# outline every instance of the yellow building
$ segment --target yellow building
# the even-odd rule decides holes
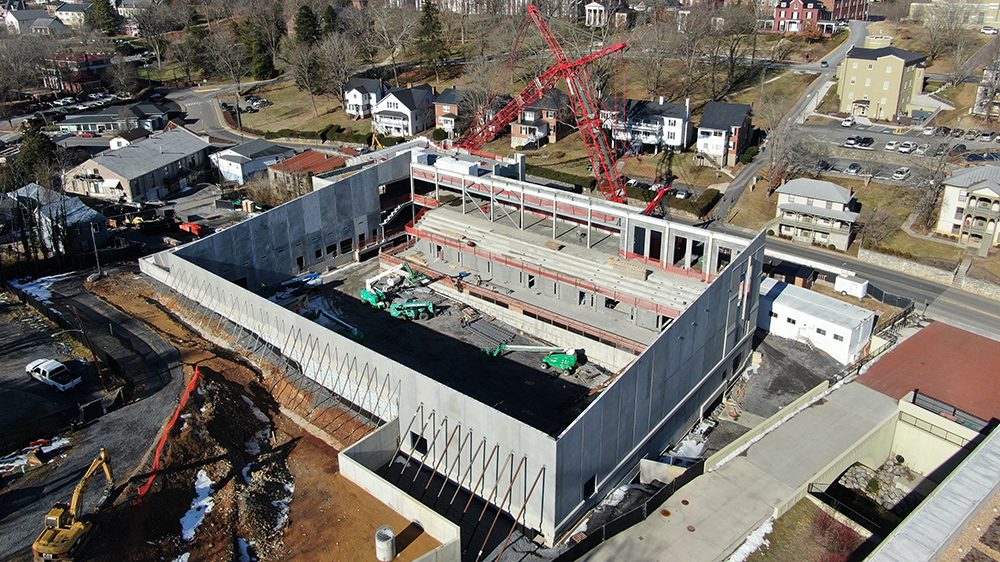
[[[913,111],[921,109],[911,105],[914,98],[920,95],[923,87],[925,55],[888,46],[879,48],[852,48],[839,66],[837,74],[838,80],[837,91],[840,101],[840,111],[852,115],[865,116],[871,119],[895,121],[899,115],[912,115]]]

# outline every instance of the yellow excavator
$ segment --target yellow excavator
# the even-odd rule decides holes
[[[82,497],[91,479],[99,470],[103,470],[107,483],[96,509],[100,509],[109,497],[113,488],[113,474],[109,454],[102,448],[74,490],[70,503],[57,503],[46,515],[44,521],[45,527],[32,546],[34,562],[61,561],[71,561],[75,559],[89,538],[94,524],[81,515]]]

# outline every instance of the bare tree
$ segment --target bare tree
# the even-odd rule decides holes
[[[38,85],[41,80],[41,71],[45,59],[51,56],[54,43],[50,40],[31,35],[20,35],[0,34],[0,119],[5,119],[12,125],[12,103],[21,98],[21,90]]]
[[[329,91],[337,96],[343,104],[344,98],[344,89],[347,82],[354,73],[355,63],[359,56],[359,50],[352,38],[343,33],[333,32],[326,36],[317,46],[317,52],[321,65],[324,67]]]
[[[166,34],[182,28],[183,21],[180,13],[168,4],[154,1],[138,11],[134,17],[137,26],[142,37],[153,52],[157,62],[157,68],[162,70],[162,60],[165,53],[170,44]]]
[[[931,59],[935,59],[949,51],[966,31],[963,26],[969,13],[969,7],[955,0],[948,0],[928,4],[918,11],[928,35],[928,53]]]
[[[975,69],[971,62],[978,49],[977,44],[970,33],[965,32],[956,34],[949,48],[949,54],[952,58],[953,68],[950,78],[953,85],[958,85],[971,75]]]
[[[302,41],[288,41],[281,58],[286,62],[288,70],[294,78],[296,85],[302,90],[309,94],[314,116],[319,115],[315,97],[327,92],[326,87],[328,82],[325,68],[321,61],[317,48]]]
[[[107,75],[110,82],[112,90],[120,94],[131,96],[136,90],[138,86],[138,80],[137,69],[133,63],[125,61],[123,57],[118,56],[113,59],[107,71]]]
[[[890,237],[896,230],[891,213],[880,207],[863,210],[860,219],[862,225],[860,229],[862,247],[877,248]]]
[[[211,35],[205,43],[205,49],[214,67],[215,72],[231,80],[235,86],[234,93],[236,107],[239,107],[241,84],[243,80],[250,72],[250,57],[243,42],[239,41],[229,30],[228,32],[218,32]],[[237,111],[238,126],[242,127],[241,113]]]
[[[252,24],[253,31],[262,38],[272,57],[272,63],[276,61],[283,37],[287,35],[284,6],[283,1],[267,0],[243,0],[243,10],[247,18]]]
[[[986,123],[991,123],[994,117],[994,112],[997,106],[997,97],[1000,92],[1000,43],[995,41],[991,43],[991,53],[990,62],[984,70],[984,75],[977,93],[976,107],[985,112]]]
[[[647,94],[651,96],[662,94],[667,81],[669,59],[665,55],[671,46],[671,38],[676,31],[676,24],[672,22],[666,22],[661,19],[654,19],[649,25],[645,26],[637,37],[634,44],[638,47],[639,54],[644,71],[641,75],[641,80]]]
[[[419,23],[419,15],[412,10],[394,7],[390,4],[389,0],[378,0],[369,4],[368,9],[372,23],[372,30],[381,45],[389,50],[389,59],[393,74],[394,83],[398,86],[398,74],[397,59],[411,39]]]
[[[365,64],[370,67],[375,65],[380,43],[373,30],[374,25],[369,10],[346,9],[341,12],[340,19],[343,23],[343,28],[351,40]]]
[[[732,89],[738,80],[736,72],[741,59],[745,56],[746,45],[755,34],[758,19],[757,2],[747,4],[734,4],[726,5],[722,10],[721,15],[723,22],[718,34],[726,55],[726,75],[727,91]]]
[[[693,92],[696,84],[704,78],[703,60],[708,44],[711,39],[712,19],[709,15],[711,11],[707,7],[695,6],[678,24],[680,30],[670,35],[670,52],[673,56],[680,60],[683,65],[682,76],[682,97],[689,97]]]

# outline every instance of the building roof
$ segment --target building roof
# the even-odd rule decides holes
[[[875,314],[874,312],[817,292],[770,278],[766,276],[761,282],[759,291],[761,300],[783,305],[810,316],[842,327],[851,330],[869,321]]]
[[[727,130],[732,127],[737,127],[742,126],[745,120],[752,112],[751,106],[746,104],[732,104],[712,101],[705,106],[699,127],[713,129],[723,129]]]
[[[939,322],[935,322],[904,341],[872,366],[858,381],[897,400],[918,388],[922,393],[986,420],[1000,416],[1000,386],[997,371],[1000,360],[1000,342]]]
[[[607,98],[604,105],[605,111],[617,113],[623,109],[628,119],[637,120],[653,117],[660,117],[682,119],[688,118],[688,109],[685,103],[662,103],[650,100],[640,100],[628,98],[623,100],[619,98]]]
[[[905,66],[925,61],[927,57],[924,55],[916,52],[908,51],[891,46],[878,48],[867,48],[854,46],[847,54],[846,58],[869,60],[877,60],[884,57],[894,56],[904,61]]]
[[[540,109],[557,111],[561,110],[569,105],[569,98],[563,91],[557,88],[553,88],[547,92],[537,101],[527,106],[526,109]]]
[[[843,204],[847,204],[852,201],[853,195],[850,190],[832,182],[807,178],[798,178],[789,181],[777,188],[776,192],[780,194],[784,194],[796,196],[800,196]]]
[[[443,104],[456,105],[460,103],[462,99],[462,92],[454,88],[448,88],[439,94],[434,101],[435,104]]]
[[[1000,166],[996,166],[986,165],[959,169],[955,171],[948,177],[942,181],[947,185],[965,188],[972,190],[987,189],[1000,196]]]
[[[364,93],[374,93],[378,91],[383,87],[381,80],[375,79],[356,77],[352,77],[346,83],[344,91],[346,92],[354,90]]]
[[[857,219],[860,213],[825,208],[807,204],[789,203],[784,203],[779,205],[779,210],[786,210],[794,213],[805,214],[854,223]]]
[[[116,122],[129,119],[145,119],[153,117],[161,117],[167,115],[167,110],[153,103],[146,102],[125,105],[114,105],[94,110],[85,111],[67,115],[61,124],[92,123],[103,123]]]
[[[100,223],[106,220],[106,217],[101,213],[88,206],[80,199],[76,197],[67,197],[63,200],[50,203],[41,207],[41,212],[44,216],[51,217],[58,217],[70,226],[81,224]]]
[[[48,29],[65,27],[63,23],[59,19],[47,16],[38,18],[33,21],[30,26],[31,29],[47,28]]]
[[[337,169],[346,165],[346,159],[339,156],[310,149],[308,149],[297,155],[277,163],[273,164],[270,168],[277,171],[294,174],[311,174],[316,175]]]
[[[433,102],[433,88],[427,84],[423,84],[408,88],[395,88],[390,91],[387,96],[393,96],[404,106],[411,111],[416,111],[424,102]]]
[[[33,182],[27,184],[9,194],[18,198],[30,199],[37,202],[42,206],[65,199],[67,196],[58,191],[52,190]]]
[[[226,152],[231,152],[240,157],[251,160],[284,154],[288,153],[291,149],[273,143],[264,139],[255,139],[227,149]]]
[[[955,553],[954,542],[971,527],[973,518],[994,503],[1000,487],[1000,432],[994,429],[934,490],[929,496],[886,537],[867,560],[875,562],[920,562],[944,559],[959,559],[962,551]],[[981,537],[979,541],[985,543],[994,523],[988,527],[983,523],[982,529],[977,527],[971,537]],[[984,554],[979,558],[967,556],[961,560],[985,560],[993,558]],[[986,524],[995,519],[995,511],[987,513]],[[973,554],[970,548],[966,555]]]
[[[89,11],[91,7],[91,4],[69,3],[63,3],[55,10],[58,12],[70,12],[85,13]]]
[[[16,10],[8,12],[8,14],[22,24],[28,24],[40,18],[46,18],[50,16],[46,10]]]
[[[178,160],[194,155],[210,146],[202,138],[183,128],[175,128],[171,130],[155,134],[144,140],[113,151],[106,152],[93,158],[93,162],[129,180],[137,178],[154,171]]]
[[[136,128],[128,130],[122,131],[116,134],[114,138],[120,138],[129,142],[134,142],[150,136],[151,132],[143,128]]]

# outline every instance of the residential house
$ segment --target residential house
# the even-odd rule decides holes
[[[837,69],[837,92],[840,102],[839,108],[841,112],[873,119],[894,121],[901,115],[910,115],[923,109],[912,102],[923,90],[925,55],[889,46],[877,48],[852,47]]]
[[[102,77],[112,60],[112,55],[106,54],[84,53],[64,53],[46,60],[43,69],[43,83],[46,88],[54,90],[81,93],[100,88]]]
[[[691,117],[690,98],[683,103],[666,103],[661,96],[658,100],[612,99],[607,100],[601,113],[604,128],[610,130],[613,145],[624,142],[638,152],[645,146],[651,146],[655,154],[662,148],[671,148],[681,150],[690,145],[694,138],[694,127]]]
[[[25,10],[25,5],[23,0],[0,0],[0,18],[4,18],[8,12],[20,10]]]
[[[59,20],[49,15],[47,10],[19,10],[7,11],[4,17],[4,22],[9,32],[13,34],[20,34],[27,33],[41,35],[50,35],[55,36],[62,35],[68,32],[68,28]]]
[[[200,178],[208,168],[208,155],[211,145],[203,138],[180,126],[167,131],[157,133],[144,140],[116,150],[106,152],[88,160],[68,171],[63,178],[63,185],[67,192],[130,203],[157,200],[186,187]]]
[[[868,8],[868,0],[778,0],[773,7],[773,16],[770,29],[775,32],[788,33],[798,33],[803,32],[815,26],[825,35],[832,35],[848,20],[867,20]]]
[[[379,79],[351,77],[345,86],[345,98],[344,109],[347,114],[357,119],[370,117],[374,109],[388,91],[388,87]]]
[[[873,311],[800,287],[770,278],[764,277],[759,288],[760,299],[757,314],[757,327],[779,337],[803,342],[825,353],[843,365],[849,365],[865,355],[869,349],[876,317]]]
[[[272,189],[287,193],[299,195],[312,191],[312,177],[326,173],[345,166],[347,160],[340,156],[323,152],[316,150],[308,149],[299,154],[271,165],[268,169],[268,173]]]
[[[141,11],[152,4],[152,0],[118,0],[115,4],[115,8],[120,16],[128,20],[134,19]]]
[[[523,108],[515,121],[511,123],[511,148],[518,148],[528,146],[541,146],[547,143],[555,143],[565,135],[564,127],[560,121],[560,117],[565,113],[569,106],[569,97],[559,89],[553,88],[537,101]]]
[[[377,133],[387,136],[413,136],[434,126],[434,91],[430,85],[424,84],[413,87],[393,89],[382,99],[377,103],[373,112],[375,129]]]
[[[777,220],[777,233],[797,241],[834,247],[839,250],[847,250],[857,230],[858,206],[853,194],[850,190],[831,182],[805,178],[799,178],[787,182],[777,189],[778,201],[776,214]]]
[[[110,139],[110,150],[116,150],[140,141],[148,137],[152,134],[148,129],[140,128],[128,129],[130,130],[119,131],[117,135]]]
[[[1000,229],[997,224],[1000,220],[1000,166],[987,165],[958,169],[942,181],[945,186],[935,232],[943,235],[956,237],[959,241],[979,248],[981,254],[1000,244]]]
[[[744,104],[733,104],[712,101],[706,104],[698,129],[697,144],[697,151],[701,154],[708,156],[720,166],[730,166],[735,165],[739,156],[749,145],[752,139],[751,106]]]
[[[435,116],[435,127],[447,131],[449,140],[456,137],[457,133],[457,126],[456,121],[458,118],[462,96],[462,92],[454,88],[449,88],[440,93],[434,100]]]
[[[86,20],[87,14],[91,8],[91,4],[77,3],[61,3],[55,10],[53,14],[57,19],[67,26],[74,29],[82,29],[86,24]]]
[[[587,27],[604,27],[608,26],[620,28],[627,27],[633,23],[635,11],[630,8],[624,1],[618,0],[594,0],[584,6],[584,22]]]
[[[50,251],[73,255],[93,251],[95,242],[98,249],[106,246],[109,235],[106,216],[84,203],[80,198],[68,196],[32,183],[8,194],[10,198],[16,201],[19,207],[25,210],[38,227],[42,244]]]
[[[264,139],[256,139],[236,146],[219,151],[210,156],[213,166],[217,168],[224,180],[235,182],[239,185],[243,185],[255,176],[264,174],[270,165],[295,155],[294,149],[289,148],[278,145]]]
[[[126,105],[115,105],[93,110],[67,115],[59,125],[60,132],[83,132],[102,133],[140,128],[153,131],[163,128],[168,118],[168,112],[166,108],[150,102],[142,102]]]
[[[1000,27],[1000,2],[993,0],[972,1],[956,3],[950,0],[928,0],[924,1],[911,3],[909,7],[909,18],[923,23],[934,17],[935,12],[943,12],[942,17],[953,20],[965,27],[978,28],[985,26]]]

